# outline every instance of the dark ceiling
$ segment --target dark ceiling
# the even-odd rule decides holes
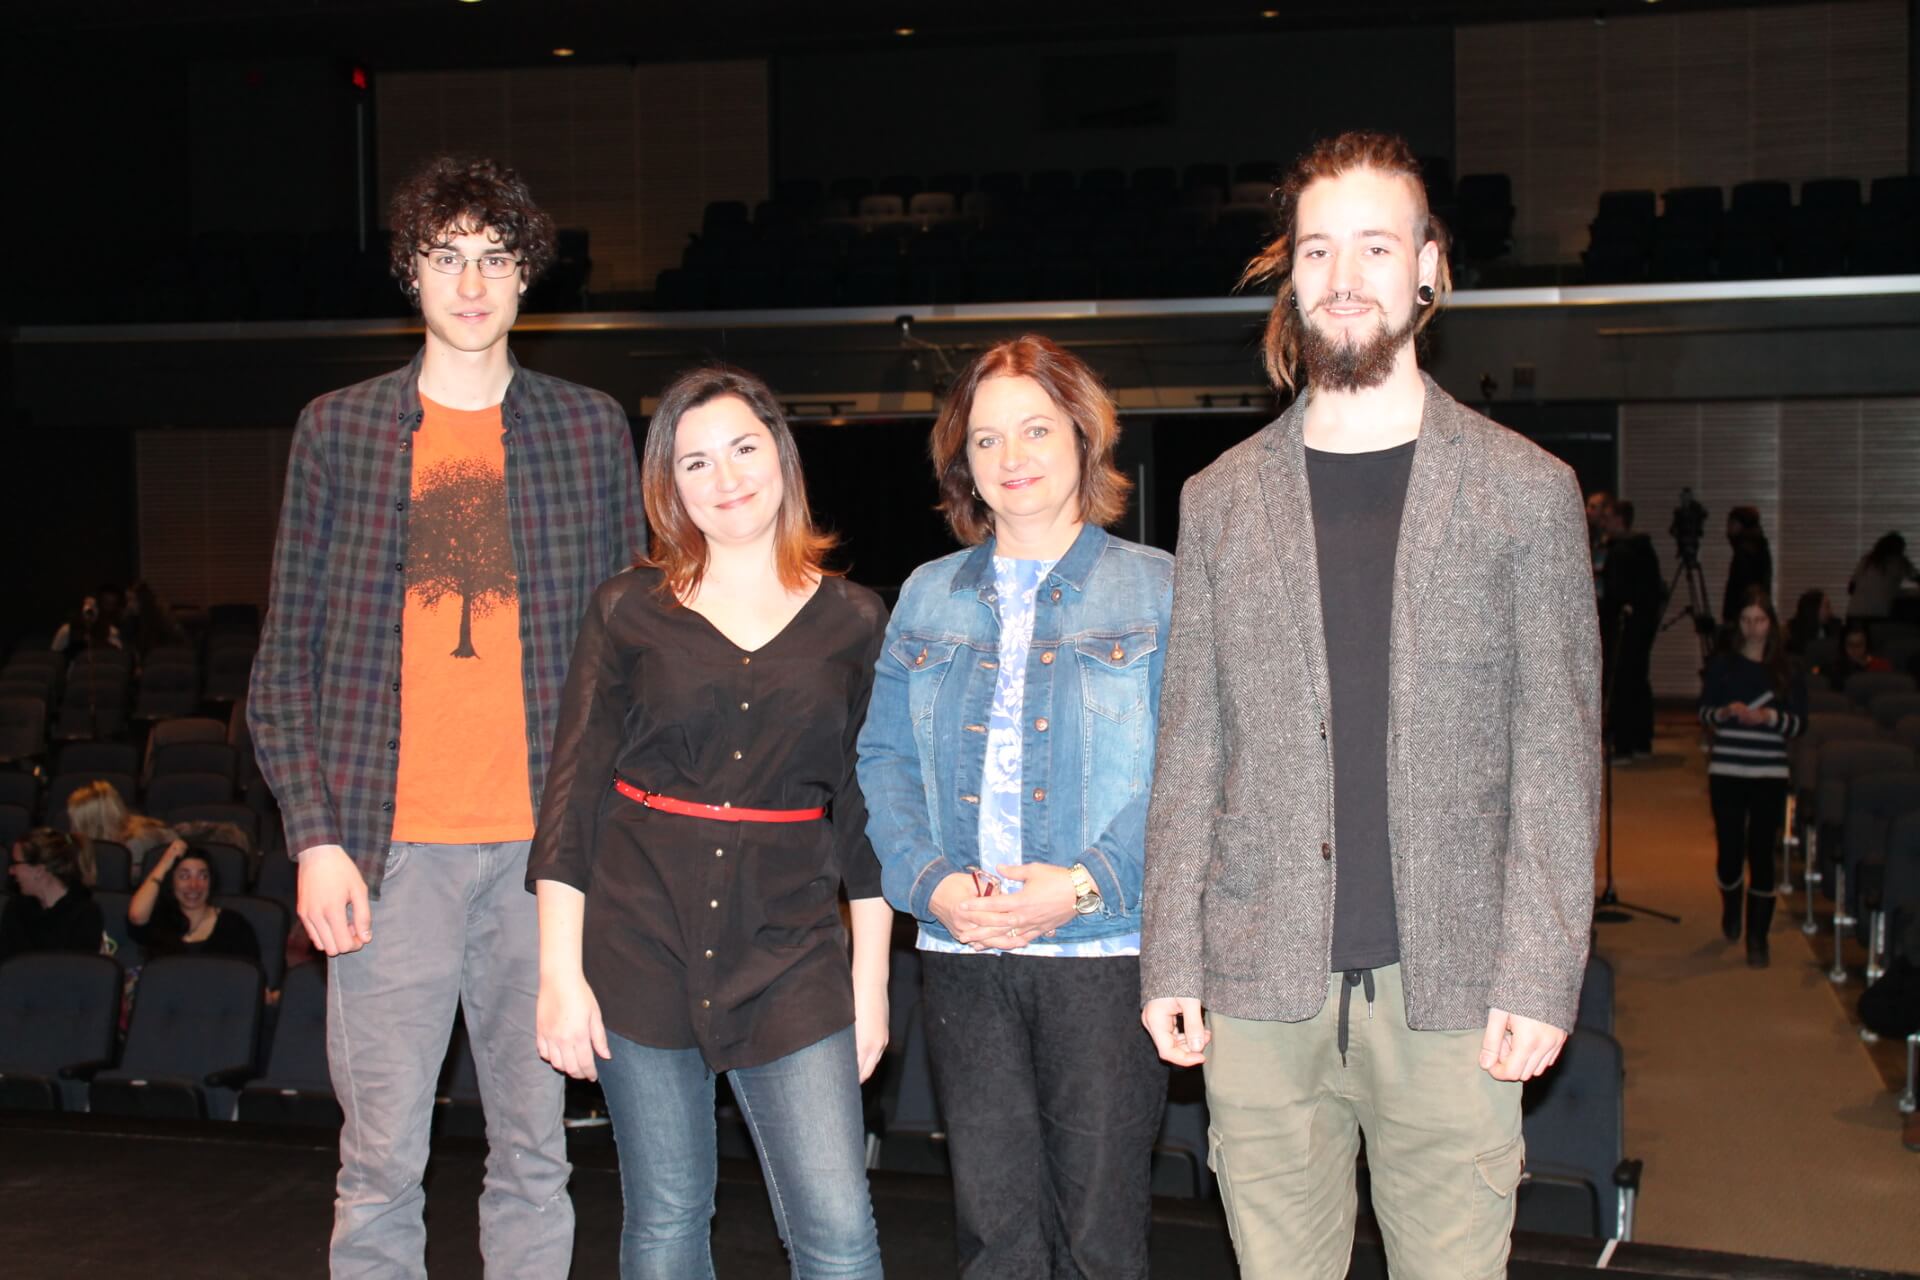
[[[580,61],[613,62],[744,56],[916,42],[971,43],[1148,36],[1249,34],[1263,31],[1432,25],[1552,18],[1630,18],[1638,15],[1784,3],[1788,0],[1304,0],[927,0],[479,0],[45,0],[10,20],[10,58],[73,57],[87,50],[189,59],[285,56],[350,58],[374,70],[545,64],[556,47],[572,48]],[[1362,59],[1364,49],[1338,51]]]

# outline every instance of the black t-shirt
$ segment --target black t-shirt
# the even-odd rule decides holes
[[[29,952],[57,951],[99,954],[102,941],[103,917],[100,908],[85,888],[70,889],[50,907],[42,908],[38,900],[27,896],[13,896],[0,909],[0,961]]]
[[[637,568],[601,585],[581,627],[561,705],[552,761],[527,875],[529,888],[546,878],[584,891],[583,967],[610,1032],[663,1050],[698,1047],[713,1070],[763,1065],[848,1026],[853,1020],[852,987],[837,890],[856,898],[880,897],[880,868],[865,834],[866,807],[854,773],[854,743],[867,706],[888,615],[876,594],[839,578],[827,578],[779,635],[751,653],[736,647],[700,614],[662,598],[659,571]],[[825,820],[731,823],[646,808],[612,789],[616,780],[678,800],[776,810],[828,808]]]
[[[176,920],[170,925],[157,918],[152,919],[145,925],[129,925],[129,936],[140,943],[148,961],[166,956],[184,956],[201,955],[227,956],[261,962],[261,953],[258,939],[247,919],[235,911],[220,909],[209,936],[196,942],[187,942],[182,939],[184,920]]]
[[[1387,450],[1354,454],[1305,451],[1313,513],[1331,701],[1329,721],[1334,767],[1334,917],[1331,964],[1336,971],[1382,967],[1399,959],[1388,818],[1388,692],[1394,572],[1401,520],[1415,445],[1410,442]]]

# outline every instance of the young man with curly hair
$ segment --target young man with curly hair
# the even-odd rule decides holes
[[[334,1277],[425,1276],[422,1184],[435,1087],[457,1007],[465,1014],[491,1149],[478,1213],[488,1277],[564,1277],[570,1266],[573,1226],[562,1119],[562,1079],[536,1056],[537,914],[522,886],[559,698],[578,623],[597,584],[631,563],[645,536],[636,460],[626,416],[610,396],[521,368],[507,345],[522,295],[554,258],[554,225],[511,169],[441,158],[420,169],[392,199],[392,271],[425,322],[425,345],[407,367],[315,399],[300,416],[289,463],[266,620],[247,711],[263,773],[279,802],[298,869],[298,915],[316,947],[329,956],[329,1069],[345,1116],[330,1259]]]

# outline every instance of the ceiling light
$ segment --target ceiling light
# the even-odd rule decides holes
[[[1273,19],[1278,17],[1280,12],[1278,9],[1264,9],[1260,11],[1260,16],[1265,19]]]
[[[916,29],[906,26],[895,28],[893,33],[898,37],[904,38],[913,36]]]
[[[551,50],[552,55],[558,58],[568,58],[575,55],[575,50],[568,47],[558,47]]]

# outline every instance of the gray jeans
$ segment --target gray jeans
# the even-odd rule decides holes
[[[331,1249],[331,1275],[336,1278],[426,1277],[422,1187],[437,1078],[449,1041],[456,1005],[463,1007],[484,1107],[489,1151],[479,1209],[480,1243],[488,1277],[531,1280],[568,1274],[574,1229],[562,1119],[563,1081],[535,1052],[535,1006],[538,982],[536,903],[523,887],[529,841],[474,845],[395,844],[390,852],[368,946],[329,961],[328,1043],[330,1074],[345,1116]]]

